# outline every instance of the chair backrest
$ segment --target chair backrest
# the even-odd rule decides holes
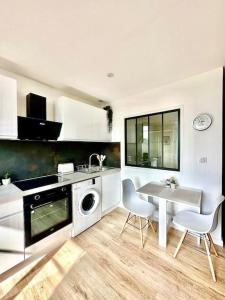
[[[133,204],[135,204],[137,200],[137,197],[135,187],[131,179],[126,179],[122,181],[122,183],[123,193],[122,202],[125,208],[129,210],[133,207]]]
[[[218,216],[219,210],[222,204],[225,199],[225,197],[222,195],[220,196],[216,199],[212,213],[209,215],[209,219],[211,228],[210,227],[209,232],[213,232],[216,228],[218,224]]]

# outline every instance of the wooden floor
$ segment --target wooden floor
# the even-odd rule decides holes
[[[59,249],[47,257],[23,270],[0,284],[0,299],[7,299],[40,300],[51,299],[63,299],[67,300],[74,299],[105,299],[109,300],[114,299],[189,299],[225,299],[225,250],[217,246],[220,257],[212,256],[218,281],[214,283],[211,278],[206,255],[201,252],[197,246],[194,238],[189,237],[181,249],[176,260],[172,256],[181,234],[177,230],[170,229],[168,247],[166,251],[159,248],[156,237],[154,237],[150,228],[146,230],[147,236],[144,249],[140,249],[140,239],[139,232],[130,226],[125,231],[121,237],[119,234],[125,218],[125,212],[121,209],[117,209],[110,214],[106,216],[98,223],[76,238],[67,242]]]

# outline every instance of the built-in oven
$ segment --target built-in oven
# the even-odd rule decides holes
[[[36,194],[29,195],[24,197],[24,213],[25,235],[25,247],[28,247],[66,226],[72,223],[72,198],[71,185],[66,185],[61,187],[47,190]]]

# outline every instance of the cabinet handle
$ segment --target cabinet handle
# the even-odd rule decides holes
[[[38,206],[34,206],[32,203],[30,206],[30,207],[32,210],[45,206],[50,204],[54,202],[52,201],[50,202],[48,202]]]

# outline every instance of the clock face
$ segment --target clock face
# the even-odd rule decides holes
[[[210,126],[212,123],[212,119],[209,114],[204,113],[202,114],[197,115],[193,121],[193,128],[200,131],[205,130],[210,127]]]

